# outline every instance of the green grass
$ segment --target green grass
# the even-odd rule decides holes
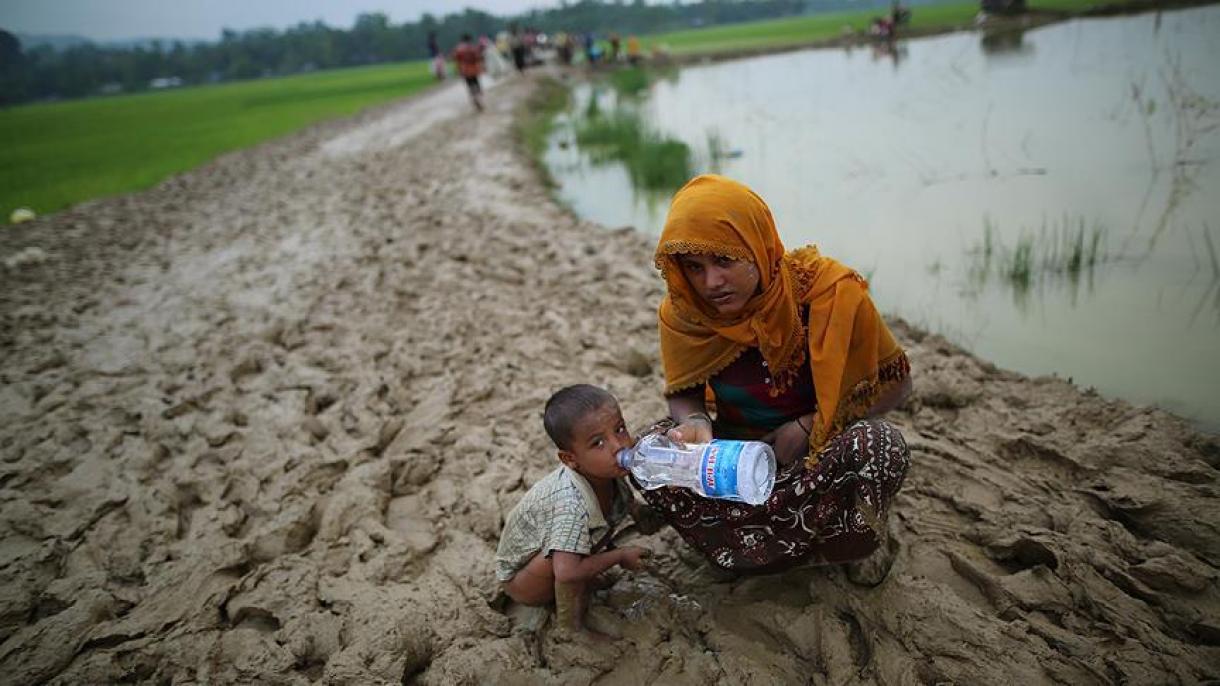
[[[1033,237],[1023,234],[1018,240],[1009,258],[1002,267],[1004,275],[1017,291],[1028,291],[1032,281],[1034,267],[1033,252],[1034,246]]]
[[[524,105],[518,110],[514,124],[517,137],[534,163],[545,184],[554,188],[554,181],[542,159],[546,149],[549,137],[555,126],[555,115],[564,110],[569,102],[569,91],[564,85],[553,79],[548,78],[541,81]]]
[[[691,177],[691,151],[685,143],[664,137],[648,129],[638,114],[628,110],[619,110],[607,115],[586,116],[575,128],[575,138],[578,145],[588,152],[595,162],[617,161],[624,164],[635,186],[639,188],[673,192]]]
[[[639,67],[630,67],[616,70],[610,74],[610,82],[618,93],[628,96],[635,96],[640,94],[648,88],[651,81],[648,71]]]
[[[0,134],[5,142],[0,151],[0,220],[5,220],[15,207],[30,207],[41,215],[84,200],[146,188],[175,173],[196,167],[223,153],[292,132],[314,122],[355,113],[363,108],[415,92],[433,83],[425,61],[320,72],[303,75],[142,94],[23,106],[0,111]]]

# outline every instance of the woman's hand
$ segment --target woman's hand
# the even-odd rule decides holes
[[[809,452],[809,435],[804,428],[807,422],[811,422],[812,418],[806,417],[785,423],[761,439],[772,446],[778,463],[785,466],[791,464],[796,460],[807,456]]]
[[[712,422],[706,411],[703,386],[698,386],[667,397],[670,415],[679,424],[667,432],[668,439],[680,443],[708,443],[713,439]]]
[[[713,440],[712,423],[706,414],[696,414],[688,417],[679,425],[669,430],[666,435],[671,440],[682,444],[695,443],[709,443]]]

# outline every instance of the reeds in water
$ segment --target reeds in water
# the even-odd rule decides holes
[[[640,116],[630,110],[621,109],[608,114],[589,115],[575,125],[576,143],[589,153],[595,162],[617,161],[624,164],[633,182],[637,187],[652,190],[673,190],[681,186],[691,175],[691,155],[689,147],[683,142],[665,137],[647,127]]]
[[[1091,282],[1096,266],[1113,259],[1104,250],[1105,230],[1099,223],[1088,224],[1084,219],[1064,216],[1061,220],[1051,223],[1044,221],[1037,233],[1024,229],[1011,246],[1003,240],[990,217],[984,217],[982,242],[970,251],[973,259],[970,269],[971,281],[979,288],[985,285],[993,271],[1018,294],[1025,294],[1034,285],[1053,278],[1063,279],[1076,286],[1084,276]]]
[[[637,66],[613,71],[610,77],[611,85],[619,94],[629,96],[638,96],[647,90],[652,80],[646,70]]]

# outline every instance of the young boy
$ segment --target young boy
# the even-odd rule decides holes
[[[630,513],[643,533],[654,533],[657,527],[644,524],[647,514],[634,501],[615,456],[619,450],[634,445],[615,398],[606,390],[588,385],[574,385],[557,391],[546,403],[543,421],[545,430],[558,449],[558,457],[562,465],[534,485],[508,515],[496,555],[496,574],[508,596],[522,605],[539,606],[555,600],[559,626],[574,630],[583,630],[590,581],[616,564],[630,570],[640,570],[650,551],[634,546],[608,549],[616,525]]]

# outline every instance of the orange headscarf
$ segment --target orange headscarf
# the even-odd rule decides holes
[[[669,289],[659,308],[659,327],[667,395],[702,384],[727,366],[749,347],[758,347],[773,376],[773,394],[789,389],[808,355],[818,404],[810,440],[811,456],[849,423],[863,417],[881,392],[909,376],[908,360],[867,295],[867,283],[859,274],[808,246],[786,253],[769,209],[760,197],[743,185],[718,175],[702,175],[690,181],[675,195],[654,257]],[[690,285],[675,256],[689,253],[711,254],[752,261],[760,271],[760,290],[739,314],[723,318]],[[808,329],[802,324],[799,306],[809,305]]]

